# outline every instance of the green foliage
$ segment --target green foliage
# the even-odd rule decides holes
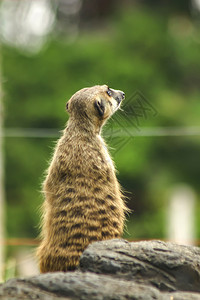
[[[3,60],[5,101],[5,126],[20,128],[57,128],[61,130],[64,126],[68,117],[65,111],[65,104],[72,94],[81,88],[98,84],[107,84],[112,87],[126,91],[126,101],[130,100],[130,105],[134,105],[134,100],[130,96],[138,89],[158,112],[156,116],[149,115],[146,119],[141,117],[139,127],[176,126],[190,126],[199,125],[200,106],[199,101],[200,94],[198,85],[200,57],[199,44],[195,39],[196,29],[187,18],[187,23],[194,29],[186,35],[181,25],[182,19],[174,17],[179,30],[170,26],[172,19],[150,10],[136,9],[129,11],[123,11],[110,21],[110,29],[105,32],[82,33],[77,40],[72,43],[63,40],[52,38],[43,50],[35,56],[29,56],[6,46],[2,48]],[[165,204],[164,193],[172,185],[183,181],[193,186],[199,193],[200,163],[200,144],[199,139],[190,137],[159,137],[149,138],[134,137],[118,151],[111,150],[119,173],[118,177],[125,190],[130,192],[128,204],[134,211],[128,224],[129,238],[158,238],[164,237],[164,223],[163,219]],[[44,171],[48,164],[54,145],[53,139],[41,139],[7,138],[5,142],[6,162],[6,174],[7,210],[8,214],[7,227],[9,236],[37,236],[38,232],[39,214],[37,209],[41,203],[40,188]],[[107,138],[110,147],[114,147],[116,140]],[[104,132],[115,125],[111,120]],[[122,131],[126,125],[124,120],[121,125]],[[132,116],[132,125],[136,120]]]

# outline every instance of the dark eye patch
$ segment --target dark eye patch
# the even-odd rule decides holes
[[[110,96],[112,96],[112,92],[111,89],[108,88],[107,92],[108,96],[112,97]]]

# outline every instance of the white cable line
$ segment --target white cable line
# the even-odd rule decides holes
[[[60,136],[59,129],[38,128],[37,128],[5,128],[3,133],[3,137],[12,138],[52,138],[58,137]]]
[[[108,136],[117,137],[153,137],[176,136],[200,136],[200,126],[191,126],[189,127],[143,127],[137,128],[133,127],[111,128],[105,129],[103,134],[106,138]],[[60,136],[60,129],[36,128],[4,128],[4,129],[1,135],[6,138],[56,138]]]
[[[194,126],[190,127],[142,127],[138,129],[132,127],[128,127],[116,130],[116,132],[114,129],[112,133],[110,130],[110,135],[111,133],[113,137],[150,137],[179,136],[199,136],[200,134],[200,126]],[[107,136],[108,132],[105,132],[105,136]]]

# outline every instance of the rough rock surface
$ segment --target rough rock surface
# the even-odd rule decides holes
[[[85,251],[82,256],[80,262],[80,268],[75,272],[61,273],[50,273],[23,279],[12,279],[1,285],[0,286],[0,299],[4,300],[17,299],[30,299],[53,300],[58,299],[62,300],[73,299],[116,300],[126,299],[143,300],[200,300],[200,249],[196,247],[182,246],[170,243],[166,243],[158,241],[140,242],[128,242],[124,240],[111,240],[91,244]]]
[[[185,291],[191,291],[200,292],[200,248],[185,246],[169,243],[165,243],[160,241],[142,242],[133,242],[131,243],[124,240],[113,240],[112,242],[106,241],[99,243],[97,248],[97,244],[91,244],[86,250],[81,258],[80,265],[82,271],[87,271],[104,274],[109,274],[139,283],[151,285],[162,291],[174,291],[178,290]]]

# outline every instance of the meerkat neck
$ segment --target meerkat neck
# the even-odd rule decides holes
[[[74,132],[74,130],[79,132],[82,134],[86,134],[90,133],[92,135],[100,135],[101,133],[101,124],[93,124],[91,120],[88,118],[84,118],[84,120],[78,119],[71,117],[70,117],[67,123],[67,128],[65,128],[69,131]]]

